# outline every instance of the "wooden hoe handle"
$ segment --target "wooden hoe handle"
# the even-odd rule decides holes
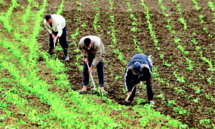
[[[94,89],[95,91],[96,89],[96,87],[91,73],[90,72],[90,76],[93,83]],[[89,66],[88,63],[86,63],[88,67],[88,71],[89,70]]]

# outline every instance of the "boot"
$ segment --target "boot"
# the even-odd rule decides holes
[[[68,52],[68,48],[64,48],[63,51],[64,49],[65,59],[65,60],[69,60]]]
[[[49,52],[47,52],[51,55],[55,54],[54,53],[54,49],[49,48]]]

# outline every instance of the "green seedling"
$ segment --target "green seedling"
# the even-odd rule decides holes
[[[199,98],[197,98],[193,100],[195,103],[199,103]]]
[[[204,120],[200,120],[199,123],[202,124],[210,124],[210,119],[202,119]]]
[[[199,15],[199,20],[200,18],[201,23],[205,23],[203,19],[205,17],[203,15]]]
[[[8,105],[2,101],[0,101],[0,109],[4,109],[8,107]]]
[[[176,6],[179,12],[180,15],[181,13],[181,5],[180,4],[176,4],[178,5]]]
[[[212,1],[210,1],[209,0],[208,5],[213,12],[215,9],[214,5]]]
[[[186,92],[182,89],[179,89],[177,92],[180,94],[184,94]]]
[[[77,9],[77,12],[81,12],[83,10],[81,9]]]
[[[166,9],[167,8],[163,5],[161,5],[161,8],[164,12]]]
[[[201,8],[201,7],[198,6],[198,2],[196,0],[192,0],[195,5],[195,9],[198,10],[202,9]]]
[[[179,107],[175,107],[172,109],[180,114],[184,115],[188,113],[187,111],[182,108],[183,107],[177,106]]]
[[[83,4],[78,1],[76,1],[76,4],[79,6],[83,6],[81,5]]]
[[[167,60],[162,62],[164,63],[163,64],[168,67],[173,66],[167,62],[169,61]]]
[[[204,27],[203,29],[207,34],[209,30],[207,27]]]
[[[194,39],[190,41],[195,45],[199,43],[195,41],[197,40],[196,39]]]
[[[56,14],[61,14],[63,11],[64,4],[64,0],[62,0],[60,6],[60,7],[57,12]]]
[[[180,19],[179,17],[179,21],[184,25],[184,30],[188,29],[187,28],[187,25],[185,19],[181,17]]]
[[[97,1],[93,1],[95,2],[92,2],[92,4],[97,4]]]
[[[175,100],[170,100],[169,102],[168,100],[168,105],[169,107],[175,105],[176,105]]]
[[[174,71],[173,73],[175,76],[178,82],[179,81],[181,83],[185,83],[184,76],[180,76],[182,77],[178,76],[178,74]]]

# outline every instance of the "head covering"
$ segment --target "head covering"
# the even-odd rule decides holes
[[[133,65],[133,75],[137,76],[138,75],[140,74],[141,65],[140,62],[135,62]]]

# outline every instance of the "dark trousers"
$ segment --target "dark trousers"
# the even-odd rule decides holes
[[[104,63],[103,62],[99,62],[96,66],[97,67],[97,71],[99,80],[99,86],[101,87],[105,86],[104,81]],[[87,64],[84,62],[83,68],[84,66],[83,71],[83,85],[87,85],[90,84],[89,81],[89,74]],[[91,65],[91,61],[89,66],[90,68]]]
[[[149,81],[150,82],[146,82],[147,86],[147,89],[148,101],[153,100],[154,93],[152,84],[149,84],[151,82],[151,78]],[[135,96],[136,91],[136,87],[135,86],[131,95],[128,100],[131,101],[133,101]],[[147,84],[147,83],[148,83],[148,84]]]
[[[61,48],[68,48],[67,37],[66,30],[66,26],[64,29],[63,27],[63,32],[61,36],[60,38],[59,36],[59,41],[61,46],[63,47]],[[50,36],[49,41],[49,47],[52,49],[54,49],[54,45],[53,39],[51,34],[49,34],[49,38]],[[59,32],[51,32],[56,36],[58,33]],[[55,45],[56,46],[57,46],[57,42]]]

